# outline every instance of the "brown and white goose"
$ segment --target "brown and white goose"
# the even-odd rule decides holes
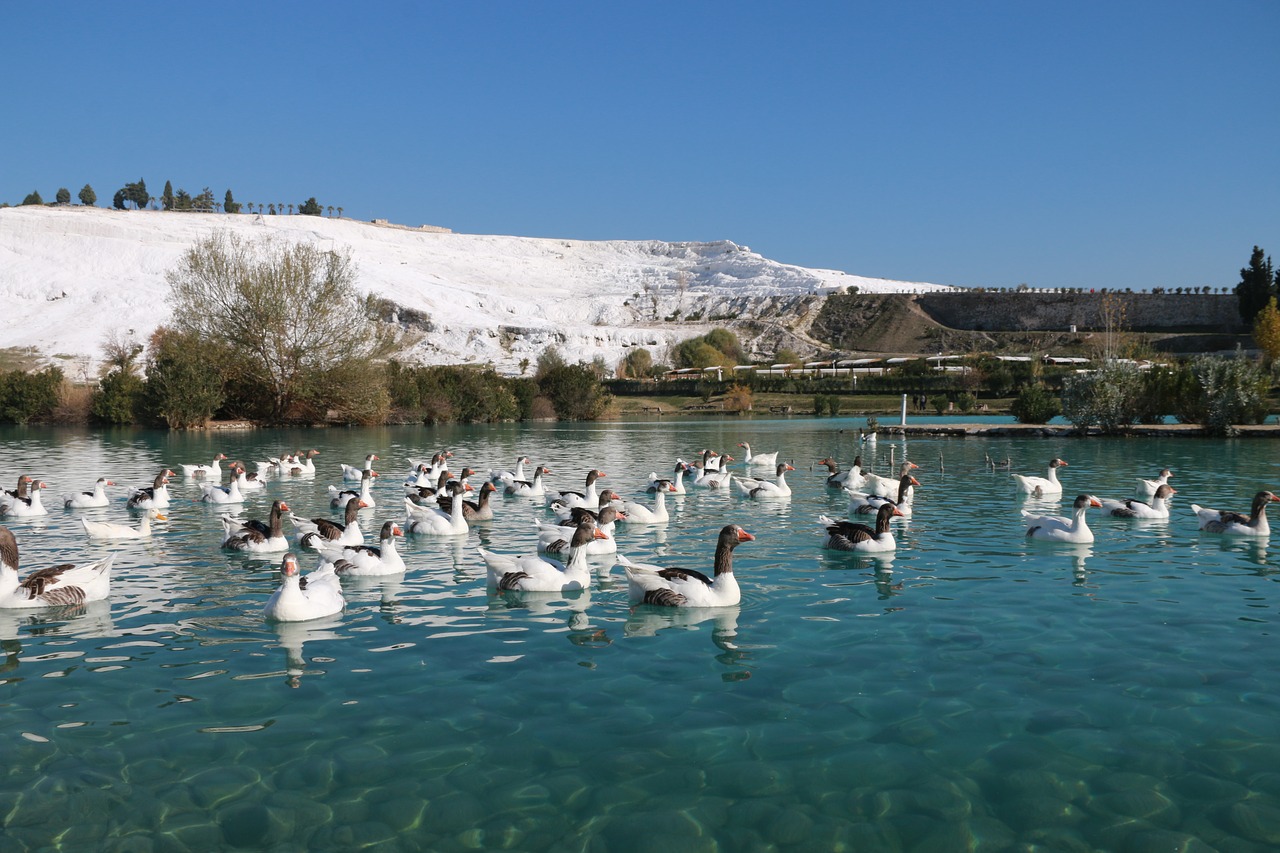
[[[896,515],[906,517],[912,516],[914,487],[921,485],[916,478],[908,473],[903,475],[900,481],[895,499],[859,491],[849,491],[849,513],[864,515],[874,515],[879,511],[880,507],[887,504],[899,510]]]
[[[273,502],[267,524],[255,519],[244,521],[238,520],[229,515],[223,515],[224,538],[221,547],[225,549],[256,553],[270,553],[288,550],[288,542],[282,530],[282,514],[290,509],[286,502],[279,500]]]
[[[1102,507],[1105,515],[1123,518],[1154,519],[1169,519],[1169,510],[1167,502],[1176,491],[1173,487],[1166,483],[1157,487],[1150,503],[1135,499],[1115,500],[1102,500]]]
[[[1228,511],[1220,511],[1192,504],[1191,508],[1199,518],[1199,528],[1204,531],[1223,534],[1262,537],[1270,536],[1270,529],[1266,514],[1267,505],[1271,502],[1279,502],[1280,498],[1270,491],[1260,491],[1253,498],[1249,517],[1239,513]]]
[[[357,497],[348,500],[345,508],[343,524],[325,518],[301,519],[292,513],[288,516],[299,534],[299,547],[317,550],[328,544],[339,543],[345,545],[363,544],[364,539],[363,532],[359,524],[358,512],[366,505]]]
[[[714,558],[714,574],[712,578],[697,570],[635,563],[620,554],[616,559],[626,570],[630,600],[635,603],[677,607],[720,607],[736,605],[741,601],[741,591],[733,570],[733,551],[742,542],[754,540],[754,536],[738,525],[726,525],[719,533]]]
[[[825,536],[822,547],[827,549],[861,553],[882,553],[896,550],[896,541],[890,527],[891,519],[903,514],[894,504],[886,501],[876,511],[876,523],[874,529],[864,524],[841,520],[834,520],[824,515],[819,517]]]
[[[19,576],[19,554],[16,539],[8,528],[0,526],[0,608],[29,608],[74,605],[105,599],[110,593],[110,572],[114,553],[94,562],[79,564],[61,564],[29,573],[24,579]]]

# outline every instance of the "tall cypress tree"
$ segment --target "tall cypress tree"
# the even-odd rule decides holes
[[[1238,300],[1238,307],[1242,318],[1246,324],[1252,325],[1258,312],[1276,295],[1277,279],[1270,257],[1265,255],[1262,249],[1255,245],[1250,259],[1249,266],[1240,270],[1241,279],[1235,290]]]
[[[232,191],[228,188],[225,194],[223,208],[224,212],[229,213],[239,213],[241,209],[241,204],[237,202],[233,199]]]
[[[167,179],[162,195],[162,209],[168,211],[174,210],[175,198],[171,183]]]

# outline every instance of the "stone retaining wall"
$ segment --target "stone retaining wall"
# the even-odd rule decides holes
[[[1240,318],[1235,295],[1124,293],[1045,293],[1032,291],[995,293],[959,292],[926,293],[915,297],[921,308],[935,321],[950,328],[980,331],[1067,331],[1074,325],[1080,331],[1095,331],[1105,328],[1104,300],[1123,300],[1123,316],[1119,325],[1130,331],[1147,332],[1169,331],[1237,333],[1247,331]]]

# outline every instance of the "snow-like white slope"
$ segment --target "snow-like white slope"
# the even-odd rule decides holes
[[[665,346],[739,317],[752,298],[799,296],[856,287],[863,293],[935,290],[941,286],[868,278],[777,263],[730,242],[584,241],[443,233],[310,216],[232,215],[27,206],[0,210],[0,347],[33,347],[46,356],[70,356],[84,363],[98,360],[105,333],[131,333],[141,342],[168,317],[166,273],[194,241],[224,228],[252,239],[264,235],[348,250],[357,265],[359,288],[429,316],[433,328],[411,356],[425,363],[491,363],[503,372],[517,372],[520,359],[533,360],[553,343],[570,362],[599,356],[612,366],[630,345],[649,345],[660,360]]]

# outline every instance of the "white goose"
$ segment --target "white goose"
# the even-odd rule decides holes
[[[588,512],[598,518],[599,511],[611,505],[616,509],[621,509],[622,502],[618,495],[611,489],[606,488],[600,491],[596,504],[590,507],[568,506],[557,500],[547,506],[556,517],[556,524],[567,526],[576,526],[578,516],[583,512]]]
[[[730,470],[726,469],[722,470],[713,470],[709,471],[704,468],[694,480],[693,485],[697,487],[711,489],[726,489],[732,480],[733,474]]]
[[[1035,496],[1053,496],[1062,494],[1063,488],[1057,477],[1057,468],[1067,466],[1067,462],[1059,458],[1054,458],[1049,463],[1046,477],[1027,476],[1016,474],[1011,474],[1018,488],[1022,492]]]
[[[282,513],[290,509],[286,502],[279,500],[273,502],[268,522],[264,523],[258,520],[240,521],[229,515],[222,515],[224,537],[221,548],[254,553],[272,553],[288,550],[288,542],[282,531]]]
[[[150,538],[152,534],[151,520],[167,520],[159,509],[153,508],[148,510],[143,514],[137,527],[125,524],[106,522],[92,521],[82,518],[81,522],[87,535],[91,539],[106,540],[133,540]]]
[[[282,466],[282,473],[289,476],[298,477],[308,477],[317,474],[313,458],[321,453],[315,449],[310,449],[305,454],[299,453],[290,464]]]
[[[243,503],[245,499],[240,489],[238,479],[239,469],[233,464],[232,469],[232,477],[228,486],[223,486],[213,483],[202,484],[203,493],[201,498],[203,502],[223,505]]]
[[[1153,496],[1160,486],[1166,485],[1172,474],[1171,469],[1163,468],[1155,479],[1137,478],[1137,493],[1144,496]]]
[[[349,465],[345,463],[340,463],[342,469],[344,481],[361,481],[364,471],[371,471],[373,467],[373,462],[380,458],[374,453],[368,453],[364,460],[363,468]]]
[[[356,545],[363,543],[364,537],[358,518],[358,511],[365,507],[359,498],[350,498],[345,507],[343,524],[325,518],[301,519],[291,512],[289,517],[298,533],[300,547],[317,550],[329,544]]]
[[[505,486],[517,481],[524,481],[526,478],[524,467],[531,460],[526,456],[520,456],[517,460],[514,470],[490,470],[488,473],[489,480],[495,484]]]
[[[587,555],[594,556],[613,554],[618,550],[614,535],[616,527],[615,522],[625,516],[610,504],[601,507],[597,513],[581,507],[572,509],[570,519],[562,524],[535,520],[534,524],[538,529],[538,547],[540,551],[555,554],[567,553],[571,546],[571,530],[580,525],[584,516],[593,519],[598,535],[585,545]]]
[[[628,524],[643,525],[654,525],[667,524],[670,520],[670,516],[666,506],[666,496],[668,492],[675,493],[676,489],[674,483],[668,483],[667,489],[655,491],[655,502],[653,509],[636,501],[628,501],[623,503],[622,511]]]
[[[369,470],[362,472],[359,490],[341,489],[333,485],[328,486],[331,506],[336,508],[346,506],[351,498],[357,498],[367,507],[375,507],[376,503],[371,492],[373,478],[378,476],[376,472]]]
[[[669,479],[659,477],[656,472],[650,472],[646,491],[650,493],[656,493],[669,491],[678,494],[686,494],[686,489],[683,480],[684,474],[692,468],[688,463],[678,459],[673,470],[673,476]]]
[[[519,497],[544,497],[546,493],[543,477],[544,473],[550,473],[549,469],[539,465],[535,470],[533,481],[515,481],[506,485],[504,489],[504,494]]]
[[[720,607],[736,605],[741,601],[741,591],[733,571],[733,551],[741,542],[754,540],[754,536],[738,525],[727,525],[719,533],[714,559],[714,576],[710,577],[696,570],[634,563],[620,554],[616,559],[626,570],[630,600],[636,603],[677,607]]]
[[[737,485],[742,494],[753,499],[786,498],[790,497],[792,492],[785,479],[785,472],[795,470],[792,466],[786,463],[779,463],[776,467],[776,481],[773,482],[757,478],[735,478],[733,482]]]
[[[221,469],[220,462],[229,458],[224,454],[218,453],[209,465],[201,464],[182,464],[183,477],[192,478],[203,478],[217,481],[221,480]]]
[[[1251,514],[1247,517],[1239,513],[1228,511],[1220,511],[1192,504],[1191,508],[1199,518],[1199,529],[1209,532],[1244,536],[1265,537],[1269,536],[1270,530],[1266,514],[1267,503],[1280,501],[1280,497],[1269,491],[1260,491],[1254,496],[1251,507]]]
[[[109,500],[106,494],[105,487],[117,485],[106,477],[102,477],[97,480],[93,491],[86,491],[63,496],[64,508],[94,508],[108,506]]]
[[[778,451],[762,454],[753,454],[749,443],[745,442],[741,442],[737,445],[746,451],[744,462],[748,466],[775,467],[777,464]]]
[[[19,553],[15,537],[8,528],[0,526],[0,608],[31,608],[82,604],[105,599],[110,593],[110,572],[114,554],[93,562],[78,565],[63,564],[30,572],[24,580],[19,577]]]
[[[1134,499],[1118,500],[1101,500],[1104,514],[1115,517],[1146,519],[1169,519],[1168,499],[1177,491],[1166,483],[1158,486],[1150,503],[1145,502]]]
[[[890,502],[884,502],[876,512],[876,524],[874,529],[866,525],[842,520],[838,521],[823,515],[818,517],[825,534],[822,548],[860,553],[882,553],[896,550],[896,541],[890,528],[891,520],[894,516],[902,515],[901,511]]]
[[[881,507],[886,504],[899,509],[898,516],[911,517],[915,487],[920,485],[919,481],[909,473],[903,475],[899,482],[896,498],[892,499],[884,496],[858,491],[849,491],[849,513],[864,515],[875,515]]]
[[[594,508],[598,505],[599,497],[596,483],[598,479],[606,476],[604,471],[593,469],[587,473],[585,480],[585,488],[583,492],[579,492],[568,490],[559,492],[548,496],[548,504],[559,503],[571,508],[578,507]]]
[[[427,467],[426,475],[432,482],[443,471],[448,469],[448,461],[454,454],[448,451],[440,451],[433,454],[430,460],[410,459],[411,467],[411,476],[417,473],[422,466]]]
[[[702,458],[701,471],[711,473],[720,472],[726,469],[728,464],[736,460],[730,455],[718,453],[709,449],[705,449],[702,453]]]
[[[392,521],[386,521],[382,527],[379,538],[379,546],[356,545],[352,546],[324,548],[321,553],[324,560],[332,563],[334,572],[340,577],[353,576],[371,576],[401,573],[406,570],[405,562],[396,547],[396,537],[405,535],[398,524]]]
[[[48,486],[42,481],[34,481],[30,483],[28,497],[15,497],[8,503],[0,505],[0,517],[33,517],[49,515],[42,502],[41,493]]]
[[[300,577],[297,557],[291,552],[284,555],[280,570],[282,577],[281,585],[269,598],[264,608],[264,618],[273,621],[304,621],[329,616],[341,611],[345,606],[339,579],[330,569],[321,569]]]
[[[908,475],[911,470],[918,469],[919,466],[912,462],[904,460],[899,467],[899,471],[896,476],[887,476],[870,473],[864,474],[864,483],[862,491],[883,497],[889,497],[895,494],[898,490],[903,477]]]
[[[589,515],[584,515],[577,525],[571,537],[567,560],[563,562],[536,554],[512,557],[491,552],[482,548],[478,550],[487,567],[487,583],[490,588],[501,591],[554,592],[570,591],[590,588],[591,573],[587,559],[586,545],[602,535]]]
[[[153,480],[153,486],[135,490],[130,496],[126,503],[129,508],[138,509],[167,508],[170,504],[170,497],[168,489],[169,478],[175,475],[172,470],[165,469]]]
[[[1069,519],[1061,516],[1049,515],[1039,516],[1021,509],[1027,528],[1026,537],[1049,541],[1069,543],[1093,543],[1094,535],[1088,526],[1085,518],[1088,508],[1102,506],[1100,499],[1090,495],[1079,495],[1073,503],[1073,516]]]
[[[234,476],[242,494],[265,489],[265,480],[260,477],[257,473],[249,474],[242,462],[236,461],[233,467],[235,472]]]
[[[408,476],[404,482],[406,494],[416,493],[418,489],[432,489],[438,491],[442,484],[448,480],[450,475],[447,470],[441,471],[434,480],[430,476],[428,464],[418,464],[416,471]]]
[[[469,526],[462,512],[463,489],[456,485],[451,485],[452,499],[451,511],[446,514],[437,507],[421,506],[405,497],[404,502],[407,516],[406,527],[409,533],[420,535],[439,536],[466,536],[469,532]]]
[[[852,490],[864,488],[865,478],[861,472],[862,458],[859,454],[855,459],[850,469],[842,472],[833,458],[829,457],[819,460],[817,464],[826,466],[828,471],[826,485],[831,488],[840,488]]]

